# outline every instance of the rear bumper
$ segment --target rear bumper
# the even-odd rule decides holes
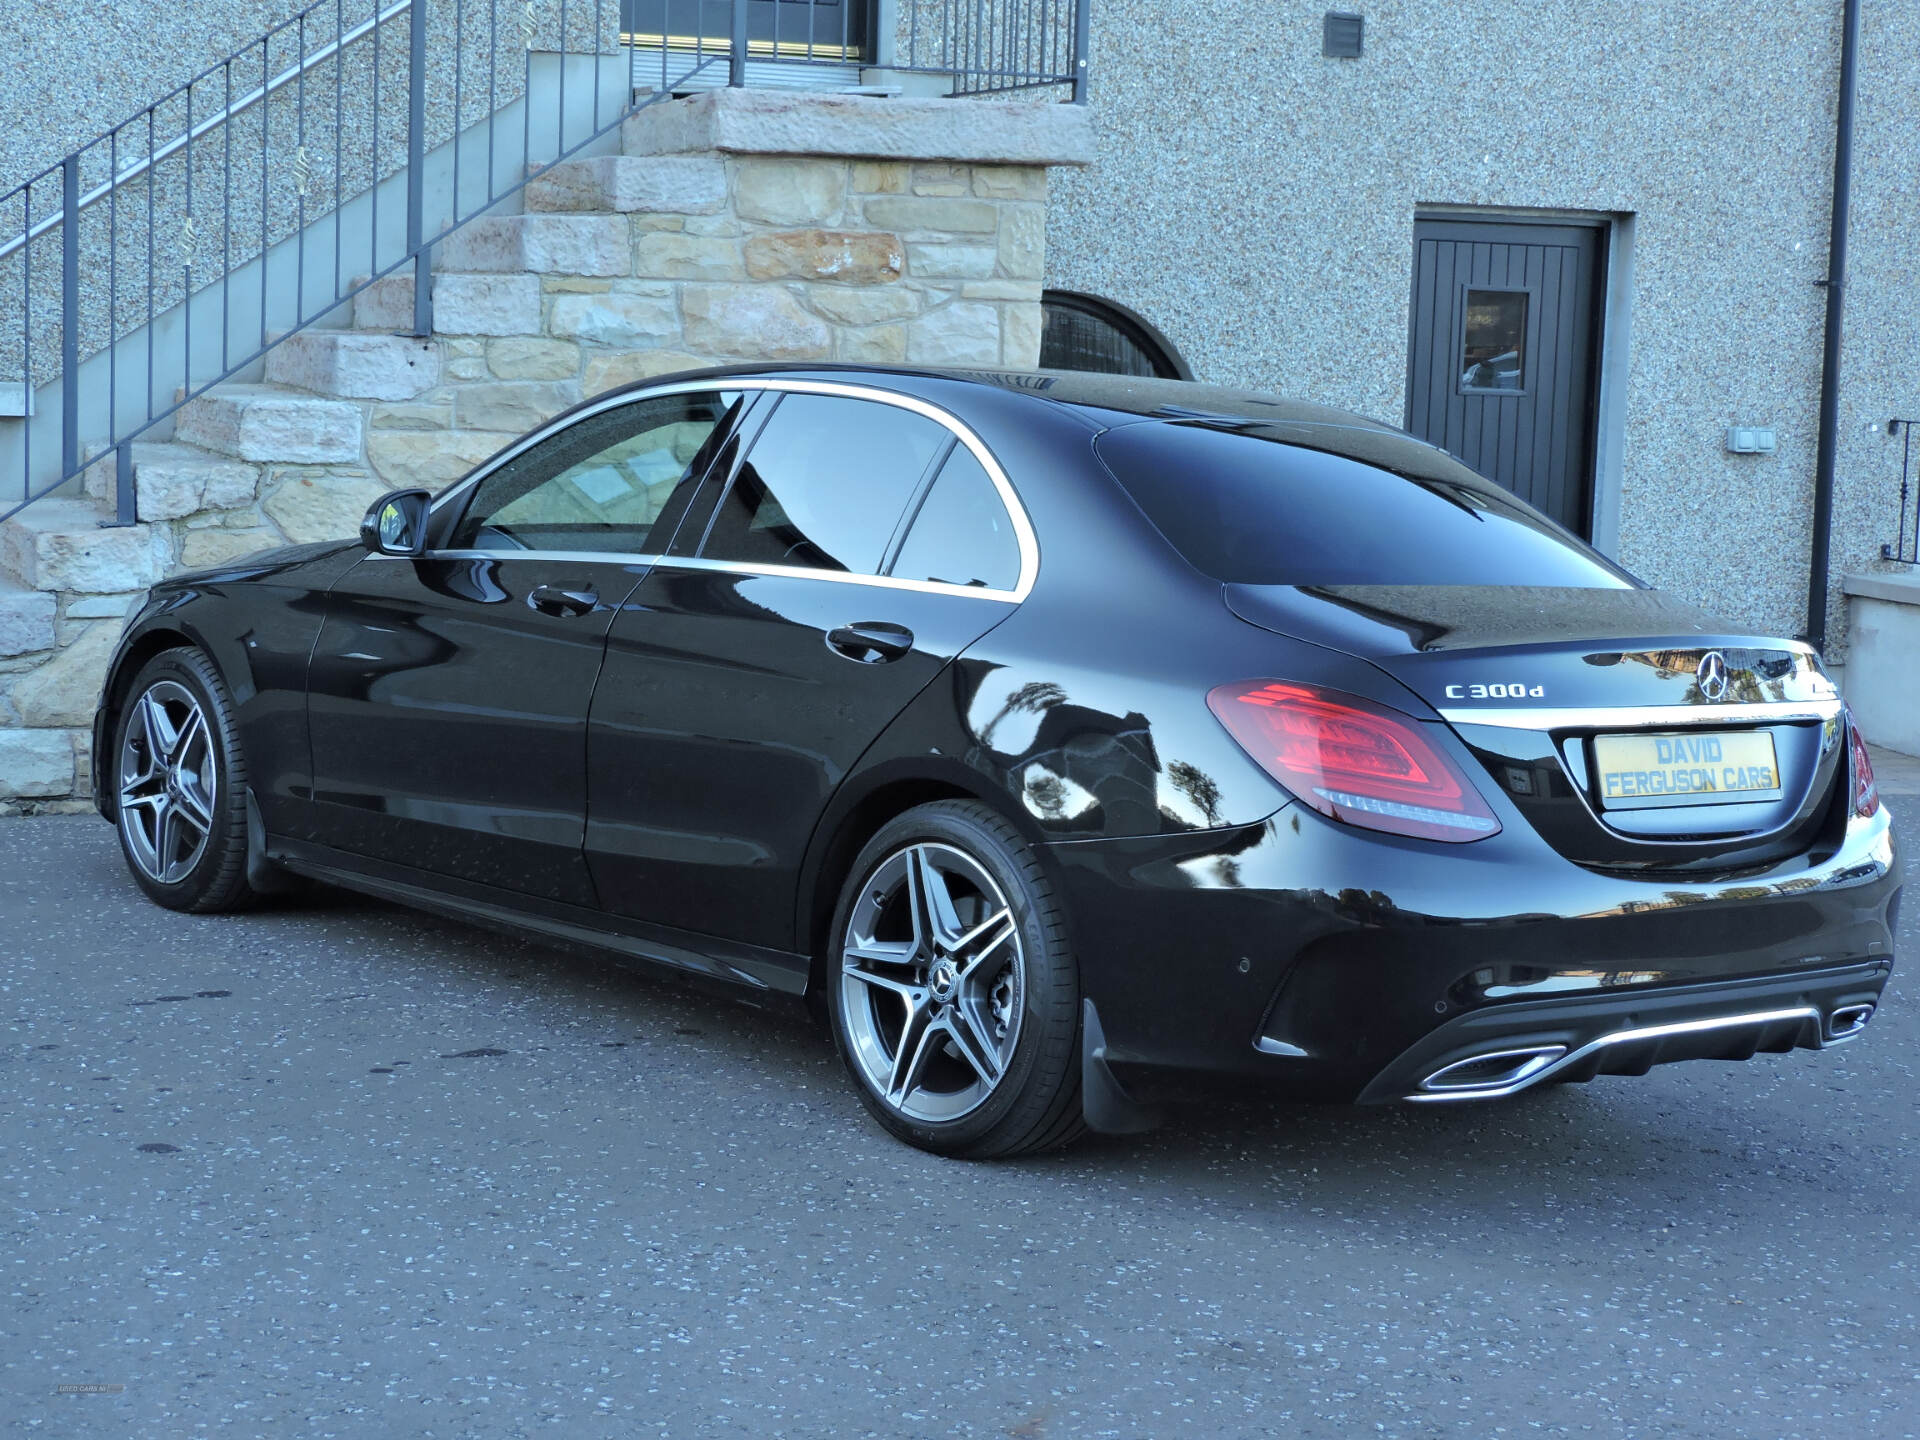
[[[1472,846],[1446,846],[1358,832],[1292,805],[1258,826],[1179,837],[1063,843],[1046,847],[1066,896],[1084,991],[1101,1017],[1108,1070],[1135,1100],[1176,1099],[1210,1078],[1338,1100],[1394,1100],[1416,1094],[1434,1070],[1499,1049],[1561,1046],[1525,1082],[1640,1070],[1667,1060],[1825,1046],[1833,1009],[1875,1002],[1891,971],[1899,873],[1888,815],[1849,822],[1837,848],[1724,881],[1643,880],[1595,873],[1565,861],[1536,838],[1514,829]],[[1690,1028],[1628,1038],[1607,1037],[1669,1024]],[[1466,1099],[1511,1090],[1479,1085]],[[1772,1018],[1721,1025],[1736,1016]]]
[[[1890,974],[1891,962],[1877,962],[1808,973],[1662,988],[1639,993],[1489,1006],[1438,1026],[1389,1063],[1357,1097],[1362,1104],[1402,1100],[1437,1103],[1496,1098],[1555,1081],[1583,1081],[1601,1074],[1643,1074],[1654,1065],[1689,1059],[1745,1060],[1757,1053],[1825,1048],[1850,1041],[1864,1031]]]

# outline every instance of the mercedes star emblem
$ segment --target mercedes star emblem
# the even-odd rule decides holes
[[[1717,702],[1725,696],[1729,687],[1729,673],[1726,659],[1722,652],[1715,650],[1706,653],[1700,660],[1696,669],[1696,678],[1702,695],[1710,702]]]

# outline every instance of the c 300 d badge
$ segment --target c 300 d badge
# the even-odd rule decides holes
[[[1727,693],[1729,686],[1729,673],[1725,655],[1715,649],[1704,654],[1696,667],[1696,680],[1705,699],[1711,702],[1720,701]]]

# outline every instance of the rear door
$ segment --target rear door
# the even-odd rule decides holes
[[[311,663],[308,699],[315,773],[314,839],[342,850],[573,904],[595,903],[582,852],[585,812],[586,718],[615,610],[645,575],[652,550],[665,547],[744,400],[742,392],[705,391],[654,397],[589,412],[497,466],[452,501],[459,515],[435,519],[437,546],[419,559],[370,555],[335,584]]]
[[[1030,584],[1036,553],[1011,491],[985,447],[942,413],[899,396],[794,382],[732,473],[709,482],[717,497],[700,535],[693,522],[621,609],[610,634],[608,660],[589,724],[589,864],[606,907],[629,917],[780,949],[794,948],[795,885],[805,847],[831,795],[862,752],[957,653],[999,622]]]

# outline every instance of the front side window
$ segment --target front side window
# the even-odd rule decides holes
[[[558,551],[646,554],[664,546],[691,490],[704,473],[742,401],[742,393],[702,391],[653,397],[593,413],[503,464],[480,482],[448,545],[451,549]]]
[[[889,573],[895,577],[1012,591],[1019,580],[1020,553],[1007,508],[980,461],[964,445],[955,447],[920,505]]]
[[[945,427],[905,408],[874,401],[806,393],[786,394],[755,441],[718,510],[700,554],[711,559],[877,575],[899,521],[931,465],[953,438]]]

